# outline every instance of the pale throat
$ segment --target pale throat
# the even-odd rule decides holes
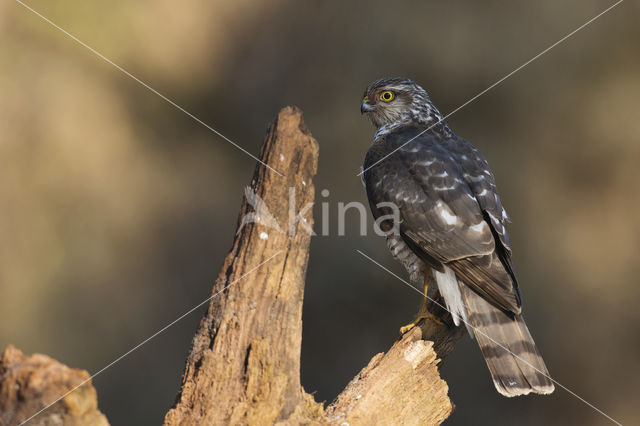
[[[377,142],[382,137],[388,134],[401,126],[409,124],[417,124],[428,127],[436,123],[442,118],[439,113],[432,108],[427,104],[422,105],[411,105],[407,111],[399,115],[395,121],[387,123],[378,127],[374,135],[373,142]]]

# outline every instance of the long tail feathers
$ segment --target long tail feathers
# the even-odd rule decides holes
[[[532,393],[547,394],[554,392],[554,386],[544,362],[521,315],[510,316],[492,305],[461,282],[460,286],[467,311],[467,315],[475,336],[486,362],[497,390],[500,394],[509,397]]]

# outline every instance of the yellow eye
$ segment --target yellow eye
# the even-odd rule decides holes
[[[394,98],[395,96],[393,92],[388,90],[383,92],[382,92],[379,99],[385,102],[391,102]]]

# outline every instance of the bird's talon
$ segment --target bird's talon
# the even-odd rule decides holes
[[[400,330],[400,334],[403,335],[410,331],[412,329],[417,325],[417,321],[415,321],[411,323],[401,327]]]
[[[418,325],[419,322],[424,319],[428,319],[434,322],[439,325],[444,325],[444,323],[434,315],[429,312],[420,312],[416,318],[410,323],[400,328],[400,332],[403,336],[405,334]]]

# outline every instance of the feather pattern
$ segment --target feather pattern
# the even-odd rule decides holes
[[[363,106],[377,129],[373,144],[367,152],[363,166],[363,181],[374,217],[391,214],[387,207],[378,207],[381,202],[394,202],[401,214],[400,235],[388,237],[388,244],[394,256],[408,269],[413,282],[421,278],[427,265],[431,267],[440,292],[457,325],[464,321],[471,336],[477,340],[498,392],[506,396],[524,395],[532,392],[546,394],[555,390],[548,371],[521,314],[521,298],[511,257],[512,251],[506,225],[509,219],[499,197],[494,177],[481,153],[468,142],[453,133],[421,87],[409,80],[396,78],[376,81],[367,88],[363,102],[373,99],[375,104]],[[379,93],[384,90],[393,90],[398,100],[387,104],[375,102]]]
[[[467,286],[460,284],[461,290],[471,327],[486,362],[496,388],[502,395],[509,397],[533,393],[548,394],[553,392],[554,386],[546,366],[521,315],[508,314],[492,305]]]
[[[373,214],[376,218],[389,213],[376,206],[383,201],[396,203],[401,215],[400,234],[403,239],[423,261],[444,274],[444,265],[455,260],[463,260],[461,271],[470,276],[466,283],[498,306],[514,312],[520,312],[520,300],[515,281],[501,263],[494,238],[492,225],[486,221],[485,216],[471,188],[463,178],[465,172],[457,163],[454,156],[445,148],[437,136],[428,132],[420,134],[424,129],[415,125],[406,125],[383,137],[370,148],[365,158],[364,169],[364,181]],[[404,144],[413,137],[410,143]]]

